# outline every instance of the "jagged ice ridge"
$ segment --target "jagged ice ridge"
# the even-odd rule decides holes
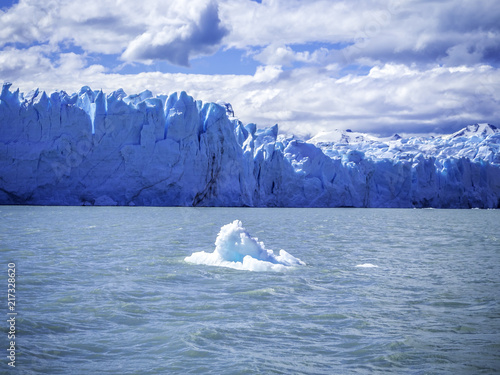
[[[122,89],[108,94],[85,87],[71,96],[62,91],[49,94],[36,90],[26,94],[10,90],[11,84],[4,84],[0,97],[0,204],[81,205],[228,206],[303,207],[379,207],[500,208],[500,130],[489,124],[471,125],[461,131],[447,136],[379,138],[349,131],[338,131],[319,135],[306,142],[290,136],[279,135],[277,125],[259,130],[255,124],[245,124],[236,119],[229,103],[205,103],[195,100],[184,92],[155,96],[147,90],[137,95],[127,95]]]

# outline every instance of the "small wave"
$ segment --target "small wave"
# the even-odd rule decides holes
[[[278,256],[271,250],[265,248],[264,243],[255,238],[251,237],[242,225],[241,221],[236,220],[231,223],[223,226],[220,231],[215,242],[216,249],[211,253],[203,252],[196,252],[185,258],[186,262],[197,264],[225,267],[241,270],[258,271],[273,271],[282,272],[299,265],[305,265],[304,262],[288,253],[284,250],[280,250]]]
[[[355,266],[355,267],[362,268],[378,268],[378,266],[370,263],[363,263],[365,264],[360,264]]]

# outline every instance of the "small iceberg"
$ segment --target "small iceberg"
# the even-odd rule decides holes
[[[378,266],[370,263],[363,263],[365,264],[360,264],[355,266],[355,267],[360,268],[378,268]]]
[[[252,238],[242,225],[241,221],[236,220],[231,223],[223,226],[220,231],[215,242],[215,250],[211,253],[203,252],[196,252],[184,259],[188,263],[225,267],[241,270],[256,271],[273,271],[282,272],[299,265],[305,265],[304,262],[288,253],[284,250],[280,250],[279,255],[274,254],[273,250],[266,249],[263,242],[259,242],[257,238]]]

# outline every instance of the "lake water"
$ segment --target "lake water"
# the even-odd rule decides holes
[[[500,210],[329,209],[170,208],[119,207],[0,207],[0,255],[4,294],[0,309],[4,317],[0,371],[8,371],[7,276],[8,263],[16,263],[16,374],[330,374],[349,373],[440,374],[490,374],[500,371]],[[256,272],[187,263],[184,258],[198,251],[212,252],[220,228],[238,218],[247,231],[277,253],[281,248],[307,263],[282,272]]]

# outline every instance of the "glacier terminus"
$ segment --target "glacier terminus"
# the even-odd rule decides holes
[[[260,129],[253,123],[245,125],[236,118],[230,103],[203,103],[184,92],[155,96],[147,90],[135,95],[128,95],[121,89],[108,94],[85,87],[77,93],[32,91],[26,94],[11,90],[11,84],[4,84],[0,96],[0,204],[57,205],[234,206],[267,207],[375,207],[500,208],[500,130],[490,124],[474,124],[450,135],[393,137],[381,138],[350,131],[337,131],[319,134],[306,141],[278,133],[278,125]]]

